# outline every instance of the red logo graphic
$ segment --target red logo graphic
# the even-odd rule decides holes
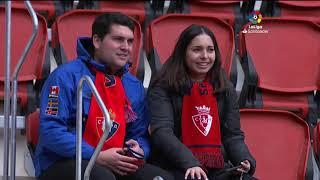
[[[104,117],[96,117],[96,125],[99,136],[100,138],[105,130],[105,121]],[[120,124],[114,121],[113,120],[112,128],[111,126],[111,131],[109,133],[106,141],[108,141],[111,137],[115,135],[115,134],[119,128]]]
[[[60,86],[51,86],[50,89],[50,94],[53,95],[58,95],[60,90],[59,87]]]
[[[211,128],[212,122],[212,116],[208,113],[210,113],[210,108],[209,108],[205,106],[196,107],[197,111],[198,109],[198,114],[192,116],[193,122],[197,129],[205,136],[207,136]]]

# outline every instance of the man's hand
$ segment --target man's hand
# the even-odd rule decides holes
[[[133,150],[136,152],[140,153],[140,154],[144,155],[144,152],[142,148],[140,148],[140,147],[137,141],[136,141],[132,139],[131,139],[126,142],[124,143],[127,145]]]
[[[125,153],[123,149],[121,148],[113,148],[100,152],[97,158],[97,163],[103,166],[105,166],[107,167],[116,173],[122,176],[125,175],[135,172],[138,168],[139,167],[134,164],[135,161],[136,163],[137,159],[130,157],[125,156],[124,153]]]

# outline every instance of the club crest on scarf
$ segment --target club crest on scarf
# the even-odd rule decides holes
[[[105,124],[106,122],[104,117],[96,117],[97,123],[96,125],[100,138],[105,130]],[[120,124],[114,121],[113,122],[110,133],[109,133],[106,141],[112,137],[112,136],[116,134],[116,133],[119,128]]]
[[[201,106],[195,106],[198,112],[197,114],[192,116],[192,119],[194,124],[199,131],[205,136],[207,136],[211,128],[212,122],[212,116],[210,114],[210,107],[206,107],[205,105]]]

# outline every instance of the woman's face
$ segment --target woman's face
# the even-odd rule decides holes
[[[186,54],[186,63],[189,70],[190,75],[192,79],[200,80],[204,78],[209,70],[211,69],[214,63],[215,59],[215,51],[213,42],[211,38],[206,34],[201,34],[195,37],[194,37],[190,43],[187,47]]]

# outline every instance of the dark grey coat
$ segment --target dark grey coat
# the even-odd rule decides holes
[[[166,169],[177,168],[183,170],[196,166],[200,166],[199,161],[195,158],[190,150],[180,141],[181,135],[181,123],[182,101],[182,95],[178,95],[167,92],[158,85],[155,85],[149,89],[148,96],[148,101],[151,118],[150,126],[151,128],[151,137],[152,151],[150,159],[151,162]],[[252,175],[254,173],[256,164],[255,160],[250,153],[244,141],[244,134],[240,127],[240,118],[239,109],[236,92],[232,84],[228,81],[225,91],[217,94],[217,99],[219,111],[222,141],[224,148],[224,154],[225,160],[230,160],[233,165],[239,165],[241,161],[248,159],[251,165],[251,169],[249,173]]]

